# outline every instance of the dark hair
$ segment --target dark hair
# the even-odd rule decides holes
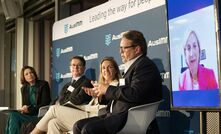
[[[123,38],[125,38],[132,41],[133,43],[133,45],[137,45],[141,47],[141,50],[144,56],[145,55],[147,54],[147,44],[145,39],[142,33],[138,31],[134,30],[130,30],[128,31],[123,34]]]
[[[21,69],[20,76],[20,81],[22,85],[28,84],[28,83],[25,79],[24,75],[24,71],[27,69],[30,69],[33,74],[34,74],[35,78],[35,80],[38,80],[38,77],[36,72],[34,68],[30,66],[25,66]]]
[[[73,59],[77,59],[80,60],[83,66],[85,67],[86,66],[86,62],[84,58],[81,56],[73,56],[70,61],[70,63]]]

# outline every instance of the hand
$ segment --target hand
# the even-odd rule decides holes
[[[19,112],[24,113],[28,113],[29,112],[28,109],[29,106],[25,105],[23,105],[21,109],[18,109]]]
[[[97,95],[97,91],[96,93],[97,89],[97,82],[95,81],[96,82],[92,81],[91,82],[94,87],[94,88],[81,87],[84,89],[85,93],[86,93],[91,96],[96,97]]]
[[[98,95],[95,93],[95,89],[93,88],[82,87],[82,88],[85,92],[87,94],[90,96],[96,97]]]
[[[110,86],[107,84],[99,84],[97,87],[97,92],[96,90],[97,94],[97,97],[99,97],[106,94],[107,88]]]

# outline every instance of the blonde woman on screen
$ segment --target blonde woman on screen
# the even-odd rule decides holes
[[[182,73],[179,79],[179,89],[180,91],[189,90],[207,90],[218,89],[218,85],[216,80],[215,75],[213,70],[205,67],[200,64],[200,56],[201,52],[200,43],[197,35],[195,31],[191,30],[188,35],[185,43],[183,48],[185,57],[185,60],[188,68],[183,72]]]

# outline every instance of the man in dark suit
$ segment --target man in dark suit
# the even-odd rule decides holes
[[[119,86],[116,87],[108,85],[100,84],[95,84],[93,89],[85,88],[83,89],[90,95],[94,95],[102,97],[102,99],[109,100],[110,102],[107,108],[107,113],[97,117],[94,117],[81,120],[75,123],[73,130],[75,134],[114,134],[120,131],[124,126],[127,120],[128,109],[132,107],[144,104],[158,101],[162,99],[162,83],[161,79],[160,74],[155,64],[146,56],[147,52],[147,46],[146,41],[142,33],[138,31],[132,30],[124,33],[122,39],[120,43],[120,53],[123,63],[125,63],[125,67],[123,79],[120,79]]]
[[[82,86],[87,86],[92,85],[90,81],[84,74],[86,62],[83,57],[78,56],[74,56],[71,60],[70,63],[70,69],[72,76],[72,81],[65,84],[61,91],[59,96],[58,101],[61,105],[52,105],[44,116],[38,123],[34,129],[31,133],[32,134],[39,134],[45,132],[49,133],[47,134],[52,134],[66,132],[71,130],[72,126],[73,123],[77,120],[81,119],[86,118],[86,114],[85,111],[75,108],[79,106],[77,105],[87,104],[91,101],[91,96],[87,95],[82,88]]]

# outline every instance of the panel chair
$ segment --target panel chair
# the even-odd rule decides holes
[[[161,100],[156,102],[132,107],[128,110],[128,118],[126,123],[123,129],[119,132],[116,134],[146,134],[147,129],[151,122],[155,119],[159,104],[164,100]],[[68,134],[73,134],[73,132],[71,131],[69,131]]]
[[[119,132],[116,134],[146,134],[147,129],[151,122],[155,119],[159,104],[164,100],[161,100],[156,102],[132,107],[128,110],[128,118],[126,123],[123,129]]]
[[[43,106],[39,108],[38,116],[39,118],[45,115],[48,110],[50,106],[51,105],[45,105],[47,106]]]

